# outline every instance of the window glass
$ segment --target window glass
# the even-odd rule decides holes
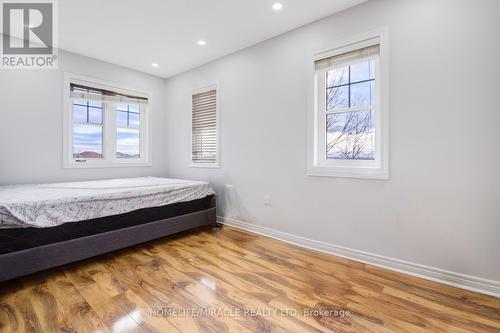
[[[374,160],[375,154],[375,138],[374,134],[375,124],[375,116],[374,111],[368,111],[350,112],[326,114],[327,138],[327,144],[326,146],[328,159]]]
[[[134,129],[122,128],[117,128],[117,143],[116,158],[140,158],[140,135],[139,130]]]
[[[83,105],[73,104],[73,123],[86,123],[87,121],[87,108],[86,104],[84,107]]]
[[[140,158],[140,105],[133,103],[117,103],[116,118],[117,131],[116,156],[118,158]]]
[[[117,110],[116,115],[117,126],[122,127],[126,127],[127,125],[127,119],[128,113],[126,112],[118,111]]]
[[[327,110],[334,109],[343,109],[349,107],[349,85],[331,88],[327,88],[327,92],[326,96],[327,100]]]
[[[327,72],[327,87],[333,87],[349,83],[349,66],[348,66],[336,69]]]
[[[350,68],[350,82],[353,83],[367,80],[374,79],[375,72],[374,70],[375,62],[372,60],[368,60],[370,61],[366,61],[351,65]]]
[[[88,110],[88,122],[94,124],[102,124],[102,109],[100,108],[89,107]]]
[[[373,93],[374,89],[374,81],[367,81],[365,82],[357,83],[350,85],[350,107],[368,106],[374,104],[374,97]]]
[[[140,127],[140,114],[136,113],[129,113],[129,127],[138,128]]]
[[[326,120],[326,159],[371,160],[375,159],[375,111],[371,109],[375,102],[375,89],[374,60],[365,60],[343,67],[335,68],[326,72]],[[352,108],[356,110],[348,111]]]
[[[126,103],[118,103],[117,106],[117,110],[126,111],[128,111],[128,104]]]
[[[75,124],[73,127],[73,158],[103,158],[102,152],[103,134],[102,126],[100,126],[81,124]]]
[[[73,145],[72,149],[74,158],[102,158],[103,136],[102,120],[103,116],[102,102],[82,99],[75,99],[72,106],[73,116],[72,141]]]

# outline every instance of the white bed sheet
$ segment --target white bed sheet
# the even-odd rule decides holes
[[[95,181],[26,185],[16,185],[0,186],[0,228],[15,228],[30,227],[43,228],[55,226],[70,222],[75,222],[121,214],[144,208],[156,207],[175,203],[195,200],[214,194],[212,187],[205,182],[153,177],[144,177],[140,178],[118,179]]]

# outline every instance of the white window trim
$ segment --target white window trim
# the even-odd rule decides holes
[[[63,168],[99,168],[122,167],[131,167],[152,166],[152,154],[151,150],[152,142],[152,94],[136,89],[132,89],[119,84],[112,83],[97,79],[70,73],[64,73],[64,77],[63,119]],[[141,136],[140,143],[141,157],[137,159],[123,159],[117,158],[113,153],[116,149],[116,134],[112,131],[104,131],[103,149],[104,159],[77,159],[73,158],[72,143],[72,103],[70,89],[70,83],[75,83],[102,89],[105,89],[148,98],[148,106],[141,106],[141,113],[140,120],[141,126],[140,130]],[[116,112],[104,112],[103,117],[103,123],[116,124]],[[76,162],[76,160],[83,160],[86,162]]]
[[[308,125],[307,176],[373,179],[389,179],[389,87],[388,28],[378,30],[364,33],[337,44],[325,50],[319,51],[311,55],[309,74],[308,104],[311,108],[308,113],[307,121]],[[380,156],[380,160],[376,166],[357,161],[338,161],[334,164],[320,164],[319,153],[319,125],[318,117],[319,111],[317,94],[318,90],[314,60],[319,58],[347,52],[364,47],[363,43],[377,38],[380,43],[380,52],[377,76],[377,86],[379,90],[379,96],[376,127],[377,142],[380,146],[377,150]]]
[[[220,86],[218,81],[211,84],[205,85],[199,88],[192,90],[190,96],[190,102],[194,94],[198,94],[210,91],[216,89],[216,161],[212,163],[192,162],[192,145],[193,139],[192,135],[193,131],[192,126],[192,103],[190,103],[189,122],[189,131],[190,129],[189,138],[190,138],[189,145],[189,161],[188,166],[194,168],[209,168],[216,169],[220,168],[220,158],[221,154],[220,149],[220,111],[219,88]]]

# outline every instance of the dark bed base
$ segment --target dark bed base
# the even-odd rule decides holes
[[[144,209],[124,214],[75,223],[68,223],[57,227],[41,229],[32,228],[20,229],[8,229],[0,230],[0,282],[39,271],[77,261],[138,244],[204,225],[216,225],[216,211],[215,196],[210,196],[203,199],[159,207]]]

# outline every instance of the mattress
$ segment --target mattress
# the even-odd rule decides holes
[[[48,184],[0,186],[0,228],[24,228],[28,227],[45,228],[57,226],[66,223],[84,221],[131,212],[136,210],[161,206],[200,199],[214,194],[212,187],[205,182],[153,177],[140,177],[142,178],[118,179],[95,181],[56,183]]]

